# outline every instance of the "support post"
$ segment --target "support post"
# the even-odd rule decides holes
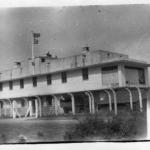
[[[112,109],[112,101],[110,92],[108,90],[104,90],[104,92],[108,95],[109,103],[109,110],[111,113]]]
[[[35,117],[38,118],[38,101],[39,100],[35,99]]]
[[[69,96],[70,94],[72,105],[72,114],[75,115],[75,99],[73,94],[72,93],[68,93]]]
[[[91,99],[91,95],[87,92],[85,92],[85,95],[87,95],[89,99],[89,112],[92,113],[92,112]]]
[[[147,96],[147,113],[146,111],[147,115],[147,140],[150,140],[150,89],[148,89]]]
[[[128,88],[124,88],[128,91],[129,95],[130,105],[131,110],[133,110],[133,98],[131,90]]]
[[[54,102],[55,107],[54,105],[55,113],[56,117],[58,115],[58,111],[57,108],[58,110],[57,105],[57,97],[54,95],[52,95]]]
[[[16,117],[15,106],[15,102],[16,101],[12,100],[12,107],[13,119],[17,118]]]
[[[33,111],[32,102],[33,101],[29,100],[29,115],[32,116],[33,116]]]
[[[142,98],[142,94],[140,88],[138,86],[137,89],[139,97],[140,110],[142,113],[143,109]]]
[[[118,112],[117,107],[117,100],[116,93],[114,89],[109,89],[112,91],[114,99],[114,106],[115,114],[116,116]]]
[[[91,110],[92,114],[95,114],[95,103],[93,102],[95,102],[93,93],[90,91],[86,91],[90,94],[91,98]]]
[[[42,109],[41,102],[41,98],[38,96],[35,97],[37,98],[39,105],[38,104],[39,108],[39,116],[42,117]]]

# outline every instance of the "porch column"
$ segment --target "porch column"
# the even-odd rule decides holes
[[[108,90],[104,90],[104,92],[108,95],[109,103],[109,110],[111,113],[112,109],[112,101],[110,92]]]
[[[133,98],[131,90],[128,88],[124,88],[128,91],[129,95],[130,105],[131,110],[133,110]]]
[[[17,118],[16,117],[15,104],[15,100],[12,100],[12,114],[13,112],[12,116],[13,114],[13,119]]]
[[[147,113],[146,111],[147,115],[147,140],[150,140],[150,89],[148,89],[147,96]]]
[[[142,94],[140,88],[138,86],[137,89],[139,97],[140,110],[142,113],[143,109],[142,98]]]
[[[38,96],[35,97],[37,98],[39,105],[38,104],[39,108],[39,115],[41,118],[42,114],[42,109],[41,102],[41,98]]]
[[[89,110],[91,114],[92,110],[91,99],[91,95],[87,92],[84,92],[86,96],[87,94],[89,101]]]
[[[115,114],[116,116],[118,112],[117,107],[117,100],[116,93],[114,89],[109,89],[112,91],[114,100],[114,106]]]
[[[38,118],[38,101],[39,100],[35,99],[35,117]]]
[[[56,96],[54,95],[52,95],[54,103],[55,115],[59,115],[58,114],[57,101],[58,100]]]
[[[28,113],[30,117],[30,108],[28,98],[23,98],[25,102],[26,100],[27,104],[27,110],[25,116],[26,118],[28,115]]]
[[[75,99],[73,94],[72,93],[68,93],[69,96],[70,94],[72,105],[72,112],[74,116],[75,114]]]
[[[29,115],[32,116],[33,116],[33,111],[32,102],[33,101],[29,100]]]
[[[94,115],[95,113],[95,103],[93,102],[95,102],[93,93],[91,91],[87,91],[91,96],[91,111]]]
[[[125,72],[125,68],[123,64],[119,64],[118,67],[118,74],[119,86],[125,86],[126,85]]]

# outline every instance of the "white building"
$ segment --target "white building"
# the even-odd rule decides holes
[[[150,65],[145,62],[131,59],[126,55],[102,50],[89,51],[89,47],[85,47],[83,52],[81,54],[74,56],[62,58],[55,58],[50,55],[35,58],[34,62],[30,59],[24,62],[18,63],[16,67],[10,70],[7,70],[0,73],[0,117],[24,117],[33,116],[38,117],[56,115],[74,115],[90,113],[97,113],[101,114],[102,111],[109,111],[117,115],[123,108],[127,111],[130,110],[134,111],[135,109],[142,112],[144,109],[146,102],[147,93],[149,85],[148,76],[148,68]]]

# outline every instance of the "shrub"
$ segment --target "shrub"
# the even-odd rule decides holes
[[[17,142],[20,143],[26,143],[27,141],[27,137],[21,134],[18,136]]]
[[[5,134],[1,134],[1,139],[3,143],[4,141],[4,144],[7,140],[7,138]]]
[[[43,137],[45,135],[43,133],[39,131],[37,134],[38,137]]]
[[[81,139],[82,140],[86,139],[86,137],[98,137],[101,139],[117,139],[133,137],[135,136],[137,132],[136,123],[136,117],[129,115],[128,117],[114,116],[108,117],[104,119],[100,119],[97,115],[90,116],[86,117],[82,120],[79,121],[79,122],[72,131],[67,131],[64,137],[67,140],[77,140]]]

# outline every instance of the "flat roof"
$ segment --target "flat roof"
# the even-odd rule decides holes
[[[3,71],[0,74],[0,81],[3,82],[11,80],[15,80],[23,78],[28,78],[34,76],[39,76],[47,74],[52,74],[64,71],[69,71],[78,69],[86,67],[102,66],[110,66],[114,65],[123,64],[127,66],[138,67],[149,67],[150,65],[150,64],[146,62],[128,58],[128,55],[101,50],[97,50],[95,51],[91,51],[86,53],[86,57],[83,56],[83,54],[77,55],[61,58],[53,59],[45,57],[46,58],[46,62],[42,63],[40,61],[40,56],[37,60],[36,58],[35,73],[34,75],[33,72],[33,67],[31,64],[31,60],[30,60],[27,62],[26,63],[27,66],[22,66],[19,68],[14,68],[9,70]]]

